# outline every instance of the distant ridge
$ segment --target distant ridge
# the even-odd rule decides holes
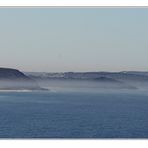
[[[98,79],[102,80],[99,78],[110,78],[121,81],[123,80],[138,81],[148,81],[148,72],[127,72],[129,71],[125,72],[126,71],[122,72],[68,72],[62,73],[64,72],[54,73],[38,72],[26,72],[25,74],[30,77],[34,78],[45,79],[79,79],[83,80],[94,79]]]
[[[102,86],[104,85],[108,87],[112,88],[115,86],[120,87],[124,87],[144,89],[148,89],[148,72],[146,71],[130,71],[112,72],[107,72],[103,71],[105,72],[60,72],[55,73],[41,72],[26,72],[25,74],[31,78],[39,82],[40,81],[44,81],[45,83],[49,81],[50,84],[50,80],[59,80],[66,81],[64,80],[70,81],[68,80],[77,81],[92,81],[99,84]]]

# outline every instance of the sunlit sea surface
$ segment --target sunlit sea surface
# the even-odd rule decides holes
[[[50,86],[50,91],[10,91],[12,92],[4,91],[0,91],[0,138],[148,138],[148,90],[130,90],[122,89],[118,90],[106,89],[101,89],[93,87],[78,87],[62,86],[62,84],[59,88],[55,86],[54,87]]]

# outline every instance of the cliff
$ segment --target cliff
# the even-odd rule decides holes
[[[21,90],[25,89],[30,90],[36,90],[41,89],[35,81],[24,74],[18,70],[17,69],[5,68],[0,68],[0,90]]]

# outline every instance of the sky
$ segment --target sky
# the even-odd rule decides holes
[[[15,68],[23,71],[48,72],[58,72],[79,71],[81,72],[90,71],[148,71],[148,8],[75,8],[66,8],[0,8],[0,67],[4,67]]]

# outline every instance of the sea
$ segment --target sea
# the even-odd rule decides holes
[[[43,139],[41,138],[60,139],[95,139],[104,138],[102,139],[112,138],[116,139],[121,138],[148,138],[148,91],[139,89],[135,90],[125,89],[101,89],[97,87],[76,87],[76,84],[72,87],[69,85],[63,86],[65,85],[55,85],[54,86],[52,82],[49,91],[8,91],[0,91],[0,138],[36,138]]]

